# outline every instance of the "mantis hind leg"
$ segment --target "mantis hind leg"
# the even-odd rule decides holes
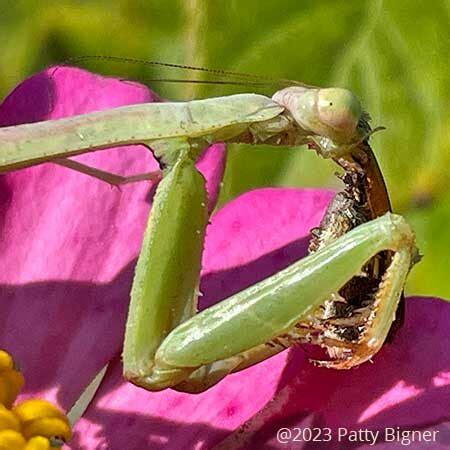
[[[332,366],[336,368],[348,368],[367,360],[381,348],[393,319],[406,277],[415,258],[414,235],[402,216],[388,214],[359,226],[316,253],[312,254],[264,280],[192,317],[173,330],[165,339],[157,350],[152,371],[152,382],[147,385],[148,389],[157,390],[169,387],[188,392],[198,392],[211,386],[230,372],[240,370],[281,350],[284,346],[275,348],[272,343],[281,341],[287,344],[306,341],[300,325],[314,322],[314,312],[347,282],[375,255],[384,250],[394,251],[394,256],[379,289],[371,317],[369,317],[365,331],[360,336],[361,342],[341,343],[350,350],[346,357]]]

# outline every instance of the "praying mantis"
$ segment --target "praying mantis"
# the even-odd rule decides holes
[[[271,98],[257,94],[240,94],[200,100],[132,105],[68,118],[0,128],[0,174],[46,162],[53,162],[97,177],[112,184],[130,181],[85,166],[68,158],[75,155],[121,145],[142,144],[148,147],[160,163],[162,172],[143,174],[130,180],[159,180],[134,275],[123,349],[123,371],[126,379],[146,389],[156,391],[169,388],[192,393],[204,391],[231,373],[245,369],[295,344],[306,342],[322,346],[330,357],[315,364],[337,369],[348,369],[369,360],[380,350],[388,335],[398,307],[409,270],[418,259],[413,231],[401,216],[390,213],[390,204],[382,176],[368,142],[371,131],[367,117],[354,93],[342,88],[318,88],[298,84],[276,92]],[[315,149],[320,156],[333,159],[343,170],[344,191],[334,196],[319,227],[313,230],[309,255],[277,273],[197,314],[197,300],[203,243],[209,218],[204,180],[193,164],[206,147],[215,142],[235,142],[253,145],[296,146],[305,144]]]

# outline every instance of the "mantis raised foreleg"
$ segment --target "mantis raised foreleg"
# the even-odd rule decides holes
[[[415,258],[414,236],[402,217],[389,214],[370,221],[390,209],[369,192],[376,176],[370,149],[365,141],[370,131],[358,101],[350,92],[342,89],[312,89],[297,87],[279,91],[272,99],[259,95],[247,94],[183,103],[159,103],[129,106],[70,118],[0,129],[0,171],[6,171],[119,145],[141,143],[150,147],[162,166],[163,178],[158,187],[135,274],[127,323],[123,356],[125,376],[133,382],[148,389],[158,390],[170,387],[191,392],[204,390],[231,372],[242,369],[280,351],[294,342],[313,342],[328,349],[332,359],[321,364],[339,368],[348,368],[367,360],[380,349],[389,331],[408,271]],[[321,226],[319,242],[311,255],[253,286],[198,314],[196,308],[203,241],[208,218],[204,180],[194,167],[194,160],[208,144],[218,141],[296,145],[307,143],[315,147],[322,156],[331,157],[344,167],[349,180],[347,196],[349,224],[336,232],[333,211],[327,212],[328,223]],[[373,296],[360,280],[358,289],[366,294],[363,304],[353,304],[348,282],[362,274],[379,285]],[[349,304],[344,315],[337,305],[342,303]]]

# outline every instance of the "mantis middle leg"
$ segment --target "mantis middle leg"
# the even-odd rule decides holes
[[[79,172],[107,183],[113,186],[119,186],[140,181],[153,181],[158,182],[161,178],[161,171],[155,171],[128,176],[123,176],[111,173],[89,166],[68,158],[62,158],[52,161],[52,162],[56,164],[73,170]]]

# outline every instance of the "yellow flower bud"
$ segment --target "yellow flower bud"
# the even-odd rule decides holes
[[[34,436],[44,436],[48,438],[55,437],[60,437],[66,441],[70,439],[71,435],[71,430],[66,416],[48,401],[39,399],[31,399],[20,403],[13,408],[13,412],[20,420],[22,424],[22,433],[27,438]]]
[[[0,433],[0,450],[21,450],[26,443],[25,439],[18,431],[10,430],[2,430]]]
[[[71,436],[71,429],[67,417],[56,407],[48,401],[40,399],[28,399],[11,408],[24,383],[23,375],[14,368],[13,360],[7,352],[0,350],[0,450],[49,450],[52,445],[50,441],[52,437],[56,439],[55,443],[59,441],[68,441]]]
[[[20,431],[20,422],[16,415],[11,411],[4,406],[5,405],[0,404],[0,430],[11,429],[16,431]]]
[[[13,360],[11,356],[6,352],[4,350],[0,350],[0,371],[6,370],[10,370],[14,368]]]
[[[24,379],[22,375],[17,370],[11,369],[6,368],[5,370],[0,370],[0,403],[5,405],[6,407],[10,408],[12,404],[15,400],[21,389],[24,383]]]
[[[41,436],[37,436],[32,438],[27,442],[27,443],[23,449],[24,450],[47,450],[51,449],[49,440]]]

